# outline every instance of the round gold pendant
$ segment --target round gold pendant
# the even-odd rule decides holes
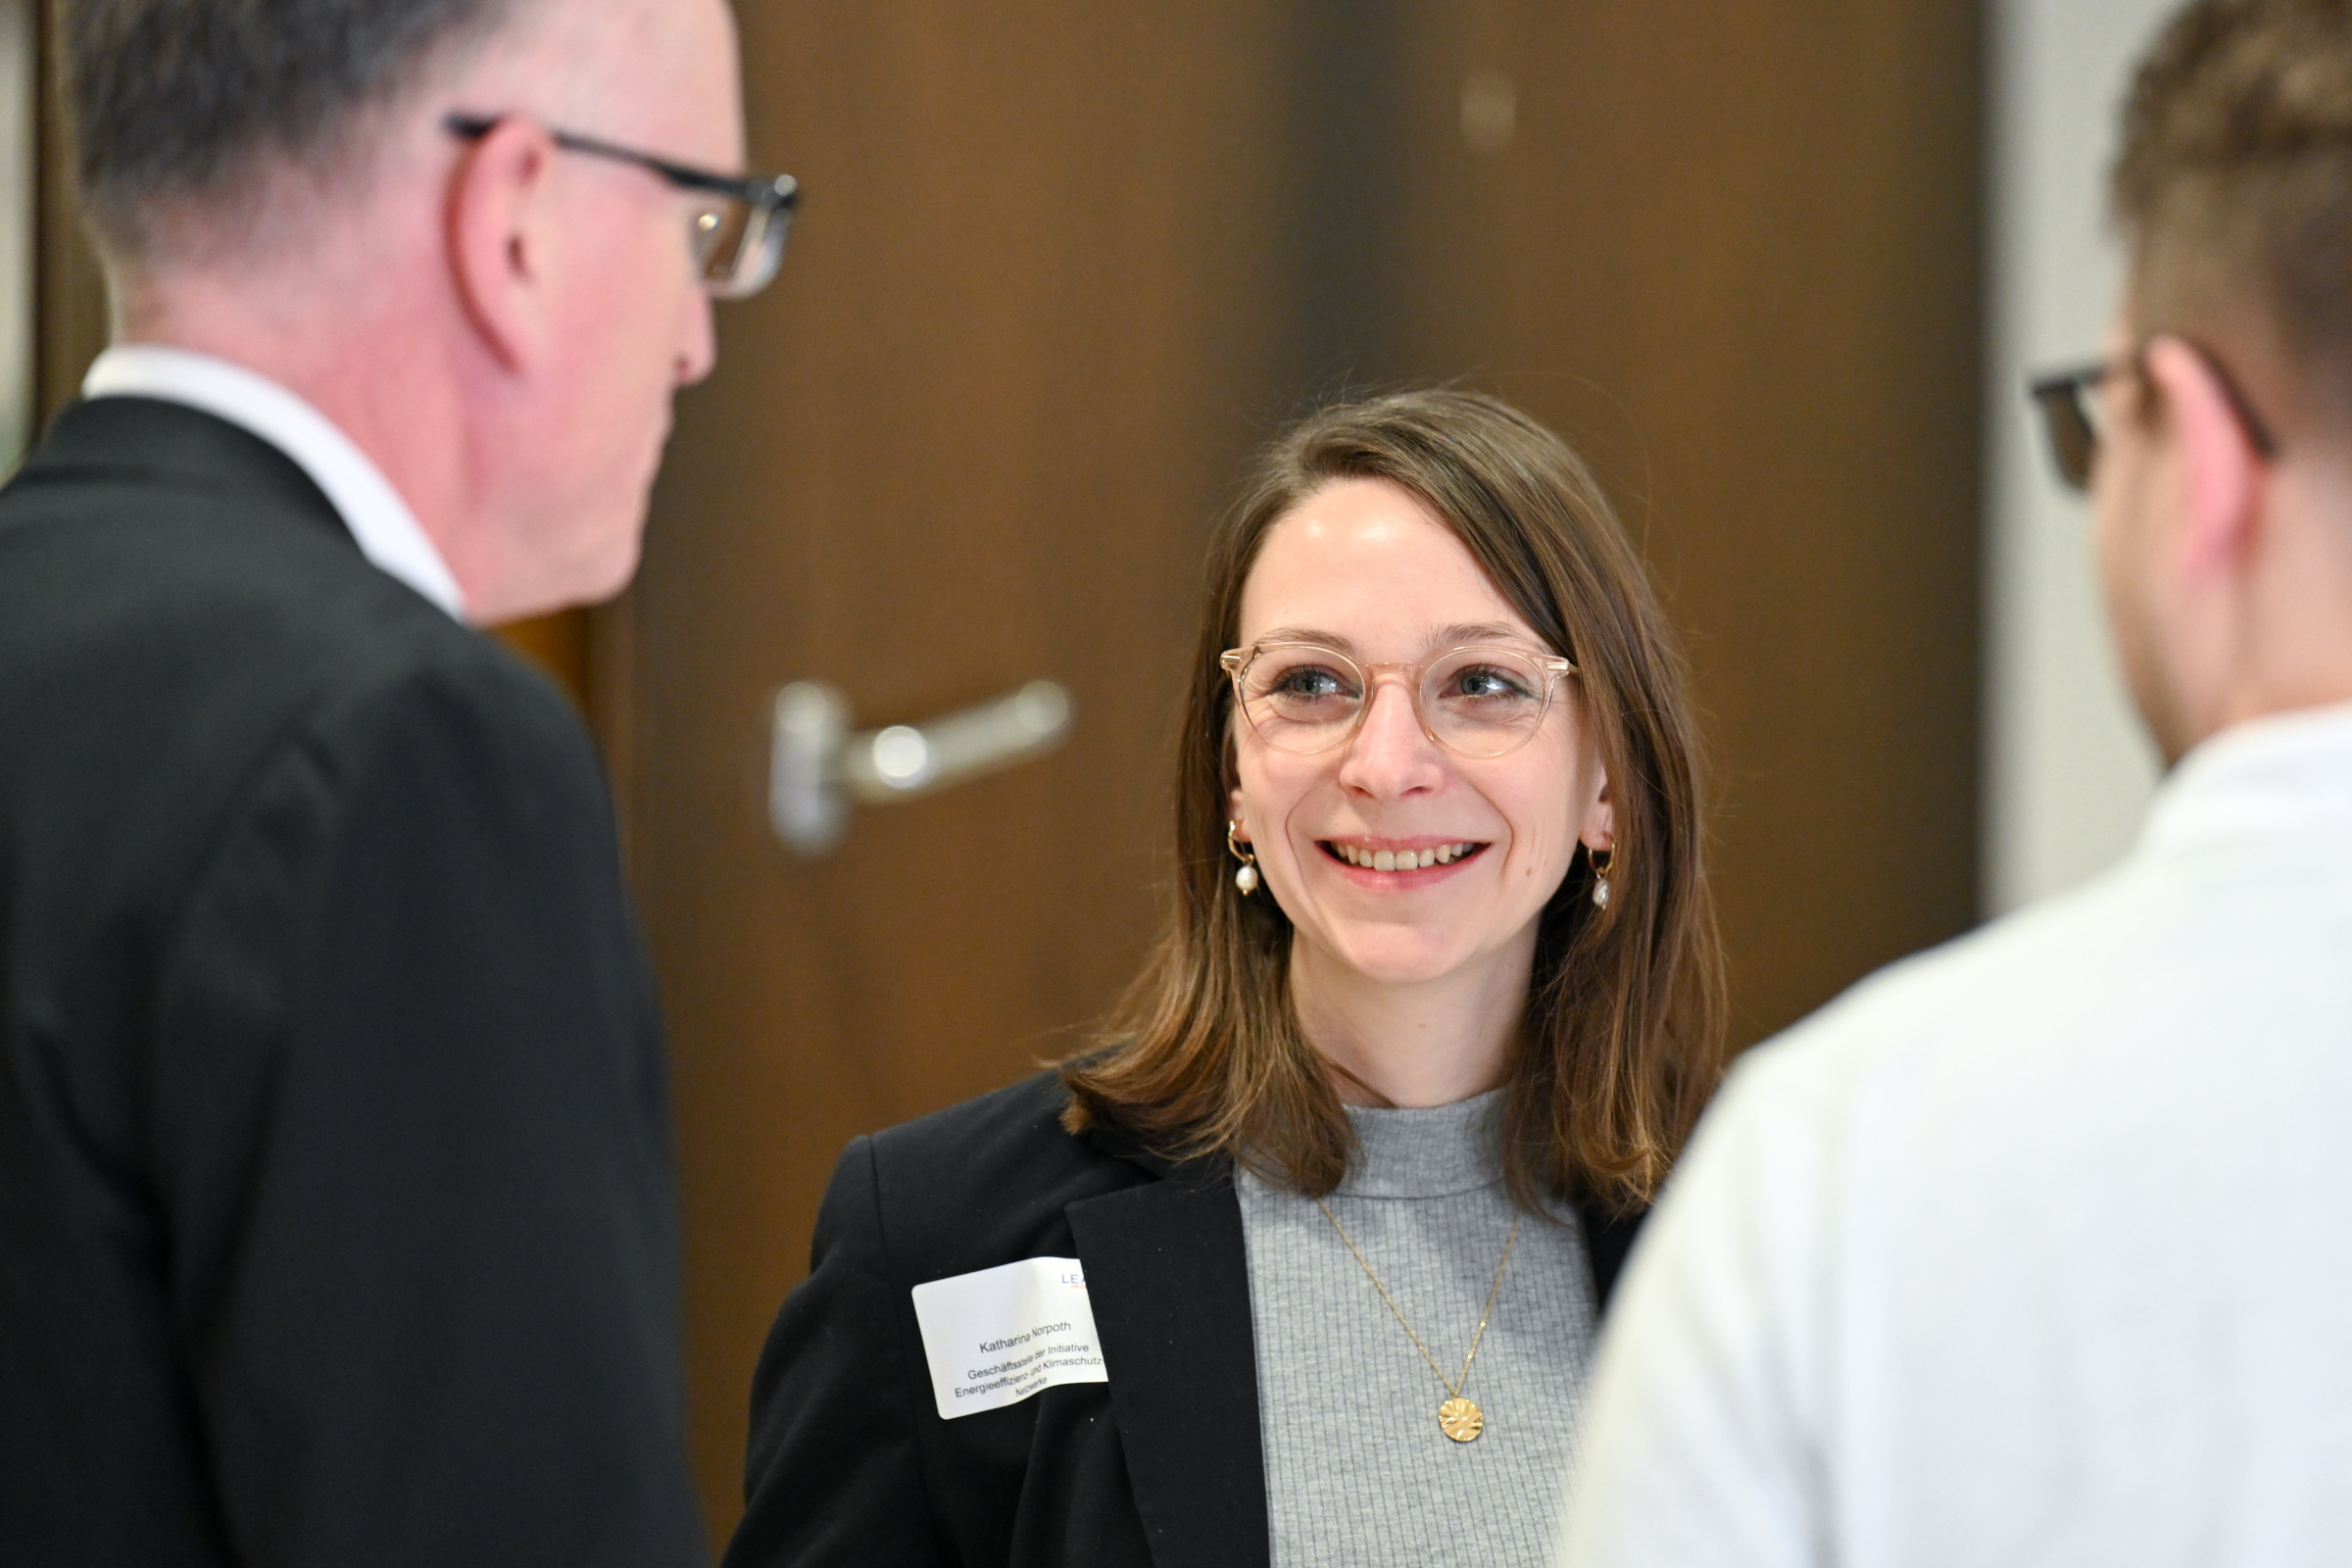
[[[1466,1444],[1477,1440],[1483,1432],[1484,1416],[1479,1406],[1465,1397],[1455,1396],[1444,1402],[1439,1409],[1439,1423],[1446,1436],[1458,1444]]]

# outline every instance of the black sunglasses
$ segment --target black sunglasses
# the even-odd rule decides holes
[[[773,277],[781,262],[799,195],[798,181],[789,175],[730,175],[678,163],[587,136],[550,128],[549,137],[563,150],[626,163],[650,171],[674,187],[716,198],[694,217],[692,238],[707,289],[716,298],[739,299],[755,294]],[[488,134],[502,118],[451,114],[443,123],[454,134],[472,141]]]
[[[2088,490],[2100,443],[2101,422],[2093,393],[2113,376],[2145,374],[2144,348],[2125,359],[2084,366],[2033,379],[2028,391],[2041,414],[2046,436],[2059,474],[2069,486],[2080,492]],[[2276,456],[2277,444],[2268,426],[2246,399],[2232,376],[2212,352],[2192,342],[2187,345],[2205,363],[2255,452],[2267,461]]]

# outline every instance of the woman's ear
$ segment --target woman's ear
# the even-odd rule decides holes
[[[505,118],[464,146],[451,178],[446,219],[450,269],[461,306],[491,360],[505,368],[520,371],[543,358],[556,323],[550,272],[559,236],[552,178],[558,151],[545,129],[523,116]]]
[[[1612,850],[1615,830],[1611,788],[1604,764],[1596,759],[1594,764],[1600,775],[1597,793],[1586,811],[1579,832],[1579,838],[1591,851],[1606,853]]]
[[[1245,821],[1243,792],[1237,784],[1230,790],[1228,818],[1231,823],[1239,824]],[[1238,842],[1246,843],[1250,842],[1246,832],[1237,833]]]

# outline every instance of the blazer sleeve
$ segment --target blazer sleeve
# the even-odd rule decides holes
[[[623,898],[607,796],[587,739],[559,696],[486,645],[381,669],[321,698],[260,765],[196,878],[163,963],[146,1097],[170,1323],[233,1557],[249,1564],[681,1565],[709,1559],[684,1454],[675,1201],[663,1072],[651,991]]]
[[[824,1198],[813,1241],[810,1273],[785,1299],[766,1341],[753,1385],[751,1433],[746,1469],[746,1512],[724,1559],[724,1568],[814,1568],[818,1565],[886,1563],[910,1568],[953,1561],[934,1524],[917,1432],[919,1400],[931,1397],[922,1350],[906,1332],[910,1311],[888,1267],[872,1141],[861,1136],[845,1149]]]

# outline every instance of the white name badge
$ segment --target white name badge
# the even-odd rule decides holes
[[[1080,1261],[1069,1257],[1034,1257],[911,1288],[940,1417],[953,1419],[1016,1403],[1053,1385],[1108,1381]]]

